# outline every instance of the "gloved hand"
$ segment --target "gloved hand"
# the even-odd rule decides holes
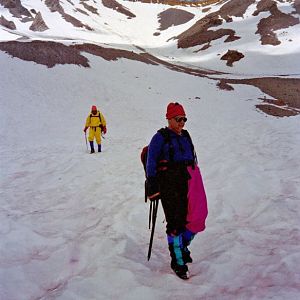
[[[82,130],[85,132],[86,134],[86,132],[88,128],[89,127],[86,127]]]
[[[160,199],[160,194],[158,182],[156,177],[148,177],[147,180],[147,195],[150,201],[152,201]]]
[[[106,126],[103,126],[102,130],[104,134],[106,134],[107,130]]]

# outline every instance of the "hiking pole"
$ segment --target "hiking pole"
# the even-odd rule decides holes
[[[153,203],[150,199],[149,217],[149,231],[151,228],[151,221],[152,213]]]
[[[152,247],[153,242],[153,238],[155,229],[156,218],[157,216],[157,212],[159,201],[160,200],[154,200],[153,206],[154,206],[152,210],[152,228],[151,233],[149,246],[148,251],[148,256],[147,254],[148,261],[150,260]]]
[[[86,144],[87,152],[89,152],[88,147],[87,139],[86,132],[85,133],[85,140]]]

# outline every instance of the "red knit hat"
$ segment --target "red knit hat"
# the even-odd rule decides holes
[[[176,102],[174,103],[172,103],[172,102],[168,104],[167,109],[166,118],[169,119],[173,118],[180,115],[180,116],[184,116],[186,115],[184,109],[182,105]]]
[[[97,111],[97,108],[94,104],[91,109],[91,111]]]

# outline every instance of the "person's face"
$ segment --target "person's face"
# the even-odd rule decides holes
[[[173,118],[168,120],[169,124],[169,128],[176,132],[176,133],[180,134],[187,120],[188,119],[184,116],[177,116]]]
[[[97,110],[92,110],[92,114],[95,115],[97,114]]]

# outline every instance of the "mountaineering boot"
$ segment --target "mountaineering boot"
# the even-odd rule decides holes
[[[190,252],[187,247],[183,247],[182,250],[182,257],[185,264],[188,263],[192,263],[193,261],[192,257],[190,256]]]
[[[92,153],[90,154],[95,153],[93,141],[90,141],[90,146],[91,152],[89,153]]]
[[[188,247],[195,236],[195,234],[189,230],[187,228],[182,234],[182,256],[184,263],[192,263],[193,261],[190,255],[190,251],[189,251]]]
[[[172,269],[178,277],[184,280],[190,279],[189,278],[188,268],[187,265],[179,265],[175,262],[177,261],[172,260],[171,263],[171,267]]]
[[[101,144],[98,144],[98,152],[101,152]]]
[[[168,235],[168,243],[171,259],[171,267],[172,269],[178,277],[184,280],[188,279],[189,277],[188,272],[188,268],[183,258],[182,247],[182,240],[181,235],[176,236]]]

